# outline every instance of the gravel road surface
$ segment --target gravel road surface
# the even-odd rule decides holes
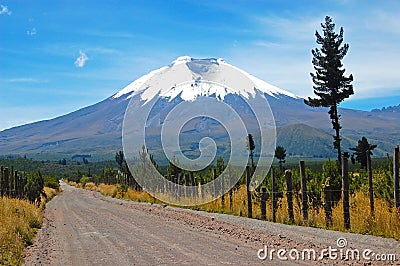
[[[176,208],[164,205],[131,202],[104,197],[100,193],[75,188],[62,183],[63,192],[54,198],[47,204],[44,223],[37,236],[33,245],[26,250],[25,265],[32,265],[299,265],[319,265],[324,264],[337,265],[400,265],[400,243],[392,239],[389,239],[296,226],[291,226],[227,215],[202,212]],[[322,260],[317,260],[323,250],[331,247],[339,250],[336,242],[338,238],[345,238],[348,244],[341,250],[359,250],[361,259],[330,259],[327,252]],[[387,262],[375,261],[376,255],[396,254],[396,261]],[[307,249],[316,251],[316,260],[300,259]],[[262,256],[265,252],[257,252],[266,245],[268,255],[274,249],[271,256],[262,261],[257,254]],[[369,249],[373,252],[368,255],[373,260],[366,260],[361,257],[364,249]],[[279,249],[285,250],[280,259],[277,253]],[[296,254],[300,257],[297,261]]]

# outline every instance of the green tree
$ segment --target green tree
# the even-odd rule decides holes
[[[248,134],[247,139],[247,149],[248,149],[250,153],[249,156],[251,160],[251,165],[254,172],[254,153],[255,145],[254,140],[252,134]]]
[[[286,151],[284,147],[282,146],[277,146],[275,150],[275,156],[279,161],[279,167],[281,172],[285,171],[284,170],[283,163],[285,163],[286,153]]]
[[[339,165],[341,164],[341,141],[340,132],[341,126],[339,121],[341,115],[338,114],[338,105],[345,99],[354,93],[352,84],[353,78],[351,74],[347,77],[344,74],[345,70],[341,61],[348,52],[349,44],[343,44],[343,29],[341,26],[339,34],[335,32],[335,25],[330,17],[326,15],[325,22],[321,24],[323,31],[323,37],[316,31],[315,35],[317,44],[321,45],[321,48],[316,48],[312,50],[313,57],[312,62],[314,66],[315,73],[310,73],[314,84],[314,93],[318,98],[309,98],[304,102],[311,107],[328,107],[330,118],[336,135],[333,135],[334,143],[334,147],[337,151],[337,157]]]
[[[157,170],[158,172],[159,170],[159,166],[154,158],[154,157],[151,153],[150,156],[150,161]]]
[[[224,171],[225,167],[223,158],[220,156],[217,160],[216,164],[217,174],[218,175],[219,175]]]
[[[106,184],[110,184],[115,183],[115,178],[117,174],[116,170],[112,167],[107,167],[103,172],[103,180]]]
[[[362,139],[358,141],[358,143],[357,147],[353,148],[350,148],[350,150],[354,151],[353,155],[356,155],[355,160],[361,164],[361,168],[366,169],[367,167],[367,153],[368,151],[370,155],[373,155],[372,150],[376,148],[378,146],[376,145],[371,145],[368,141],[366,137],[362,137]]]
[[[44,179],[40,172],[34,172],[36,173],[32,173],[28,174],[26,186],[25,184],[24,188],[24,192],[27,199],[32,203],[38,202],[36,203],[39,204],[41,199],[40,197],[44,192],[43,193],[44,183]]]
[[[341,197],[341,193],[342,181],[341,174],[337,164],[329,159],[327,160],[329,161],[324,162],[322,166],[322,175],[325,181],[325,185],[329,185],[332,192],[333,200],[335,204],[339,201]]]
[[[116,153],[115,159],[117,163],[118,164],[120,169],[121,169],[123,165],[125,158],[124,160],[124,155],[123,151],[120,150],[120,151]]]
[[[175,177],[175,179],[178,175],[178,174],[182,172],[182,169],[177,165],[179,165],[179,161],[174,155],[172,162],[170,160],[167,169],[167,173],[170,178],[173,174]]]

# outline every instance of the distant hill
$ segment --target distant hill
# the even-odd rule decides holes
[[[335,152],[332,148],[333,139],[331,134],[304,124],[295,124],[291,125],[277,128],[277,145],[283,146],[287,151],[287,155],[291,157],[308,157],[325,158],[329,157],[334,158],[337,156]],[[356,142],[353,140],[344,139],[342,144],[344,149],[355,146]]]
[[[400,113],[400,104],[396,106],[383,107],[382,109],[374,109],[370,112],[375,112],[392,113]]]

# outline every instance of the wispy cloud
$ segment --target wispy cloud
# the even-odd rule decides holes
[[[49,80],[44,80],[32,78],[23,77],[21,78],[14,78],[0,79],[0,81],[8,83],[47,83],[48,81]]]
[[[76,59],[74,64],[77,65],[75,66],[81,68],[85,66],[86,61],[90,59],[89,58],[82,50],[79,51],[80,55],[77,59]]]
[[[367,29],[381,32],[391,34],[400,35],[400,30],[398,26],[399,21],[397,12],[396,11],[384,10],[373,10],[375,11],[371,12],[371,16],[373,20],[365,18],[364,21],[365,21],[365,25]]]
[[[267,16],[259,16],[254,18],[259,25],[260,26],[259,31],[260,33],[269,37],[273,37],[280,40],[301,41],[308,41],[310,37],[310,32],[313,33],[320,23],[323,16],[307,17],[282,17],[275,15],[271,15]]]
[[[36,28],[32,28],[31,30],[27,30],[26,33],[28,36],[33,36],[37,34],[37,32]]]
[[[114,49],[103,47],[93,47],[87,50],[88,51],[91,53],[102,54],[114,55],[116,54],[120,55],[121,53],[122,52],[116,49]]]
[[[0,15],[11,15],[12,13],[8,8],[7,6],[1,5],[0,6]]]
[[[325,15],[304,17],[271,15],[271,16],[254,17],[258,31],[256,38],[248,43],[233,48],[228,57],[235,64],[249,72],[277,86],[290,91],[300,96],[313,96],[312,83],[309,72],[313,72],[311,49],[317,47],[314,35],[315,30],[322,31],[320,25]],[[350,50],[344,61],[347,76],[351,72],[354,76],[354,88],[356,92],[352,97],[357,99],[383,96],[398,95],[400,88],[396,84],[400,84],[397,66],[400,58],[400,53],[397,47],[399,42],[399,32],[396,26],[393,12],[373,11],[374,16],[365,16],[365,20],[356,13],[352,16],[339,15],[333,17],[337,25],[336,32],[343,25],[345,32],[345,42],[350,44]],[[374,17],[373,23],[367,17]]]
[[[140,37],[139,35],[131,33],[132,32],[127,32],[109,31],[91,30],[85,30],[81,32],[82,34],[91,36],[95,37],[110,38],[114,38],[131,39],[136,37]]]

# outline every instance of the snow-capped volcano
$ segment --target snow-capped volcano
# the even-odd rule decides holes
[[[122,149],[122,126],[127,107],[133,105],[140,116],[141,108],[148,108],[147,102],[156,102],[146,122],[148,127],[148,142],[154,141],[170,111],[181,102],[195,104],[204,96],[216,99],[220,102],[232,105],[243,120],[250,121],[252,115],[245,103],[254,99],[266,99],[272,111],[277,129],[277,144],[285,147],[289,156],[330,157],[336,156],[332,146],[332,130],[327,110],[323,108],[312,108],[305,105],[302,98],[259,79],[239,68],[220,59],[194,59],[187,56],[178,58],[169,65],[150,72],[139,78],[112,96],[98,103],[59,117],[0,131],[0,156],[27,154],[29,157],[38,159],[69,158],[76,154],[92,154],[94,159],[112,159],[117,151]],[[394,145],[399,144],[400,120],[399,113],[391,113],[367,112],[340,108],[344,150],[357,144],[357,140],[364,136],[379,146],[374,151],[374,155],[384,155],[392,150]],[[198,140],[205,135],[214,137],[217,144],[226,142],[224,138],[226,132],[213,121],[202,119],[191,121],[182,129],[181,139],[187,155],[198,147]],[[222,145],[218,151],[229,148]]]
[[[188,56],[183,56],[178,58],[169,65],[153,71],[141,77],[130,84],[113,96],[113,98],[118,98],[122,97],[129,98],[139,94],[142,100],[148,101],[157,96],[173,99],[179,95],[184,101],[193,101],[199,96],[207,96],[214,95],[219,99],[223,100],[227,94],[235,94],[243,96],[247,99],[255,96],[256,90],[274,97],[278,95],[285,95],[297,99],[300,97],[265,82],[234,66],[227,63],[221,58],[217,59],[213,58],[207,59],[195,59]],[[165,84],[171,84],[171,86],[165,86]]]

